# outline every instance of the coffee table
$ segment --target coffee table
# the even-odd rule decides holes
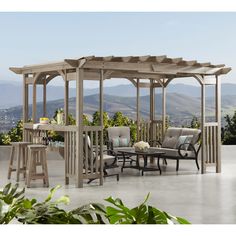
[[[161,157],[166,153],[164,152],[158,151],[154,149],[149,149],[146,151],[145,152],[137,151],[136,152],[134,148],[129,149],[131,150],[119,150],[118,152],[122,154],[123,156],[123,164],[121,170],[123,173],[123,169],[126,168],[130,168],[137,169],[142,171],[142,175],[147,171],[159,171],[161,176],[161,170],[159,161]],[[137,160],[136,163],[136,165],[128,165],[127,167],[125,160],[127,156],[127,155],[132,156],[136,156]],[[148,161],[148,157],[157,158],[157,167],[147,165]],[[141,157],[142,158],[144,159],[144,165],[142,166],[141,167],[139,161]]]

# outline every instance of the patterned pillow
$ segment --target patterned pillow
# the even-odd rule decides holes
[[[187,139],[187,135],[182,135],[184,136],[179,136],[179,138],[177,142],[176,147],[178,149],[180,145],[181,145],[186,142],[184,141]],[[185,146],[184,144],[181,148],[181,149],[185,149],[184,145]]]
[[[122,147],[128,147],[129,146],[128,139],[126,138],[119,138],[119,146]]]
[[[112,141],[113,147],[119,147],[120,143],[119,142],[119,138],[112,138]]]
[[[168,148],[172,149],[176,148],[176,144],[178,140],[178,138],[174,136],[170,137],[165,137],[165,138],[162,144],[162,148]]]

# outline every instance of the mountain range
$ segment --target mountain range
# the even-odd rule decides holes
[[[189,124],[193,116],[200,116],[200,88],[196,86],[183,84],[170,84],[167,90],[167,104],[166,106],[167,114],[172,123],[176,125],[184,125]],[[12,84],[8,84],[0,82],[0,130],[6,130],[13,126],[17,120],[22,119],[22,99],[18,99],[22,96],[22,90],[19,83]],[[109,87],[105,87],[104,92],[104,109],[111,117],[115,112],[120,111],[125,115],[135,119],[136,117],[136,93],[135,88],[131,85],[118,85],[120,86]],[[47,117],[53,117],[55,111],[60,108],[64,108],[64,101],[63,97],[65,88],[61,87],[49,86],[47,92]],[[222,84],[222,118],[227,114],[232,115],[236,108],[236,84]],[[84,112],[91,118],[92,114],[99,109],[99,100],[98,89],[84,89]],[[214,120],[215,113],[214,108],[215,101],[214,94],[214,89],[212,85],[208,87],[206,99],[206,114],[208,120]],[[140,103],[141,103],[140,111],[142,119],[148,119],[149,115],[149,93],[148,89],[141,89]],[[162,97],[157,88],[155,98],[156,114],[156,118],[159,119],[161,115],[162,101]],[[70,91],[69,108],[69,112],[75,115],[75,89],[71,87]],[[38,98],[37,109],[37,117],[39,118],[42,114],[43,107],[40,98]],[[39,87],[37,91],[38,96],[42,95],[42,91]],[[30,104],[29,109],[30,117],[31,115],[32,108]]]
[[[0,81],[0,109],[2,109],[17,106],[22,104],[22,84],[18,82],[13,83],[5,81]],[[196,98],[200,97],[200,86],[188,85],[179,83],[177,84],[170,84],[167,88],[167,94],[177,93],[181,95]],[[136,89],[133,85],[129,84],[124,84],[111,87],[104,87],[104,94],[113,96],[117,96],[118,93],[120,97],[136,97]],[[50,101],[54,100],[63,99],[64,93],[64,86],[47,86],[47,100]],[[227,84],[222,84],[222,96],[236,95],[236,84],[225,83]],[[95,88],[89,89],[87,87],[84,91],[84,96],[94,95],[99,93],[99,89]],[[206,97],[214,97],[214,86],[208,86],[206,92]],[[37,91],[37,101],[40,102],[42,101],[42,86],[38,86]],[[149,96],[149,89],[140,89],[140,96]],[[70,97],[75,97],[76,93],[75,88],[70,88]],[[32,92],[32,88],[29,91],[29,101],[31,104]],[[158,94],[160,93],[160,89],[156,89],[156,93]]]

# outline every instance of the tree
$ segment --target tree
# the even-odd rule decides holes
[[[104,128],[108,128],[109,127],[111,122],[109,116],[107,112],[103,112],[103,124]],[[94,126],[100,126],[100,112],[96,111],[93,115],[93,119],[92,124]]]
[[[196,116],[193,116],[190,126],[190,128],[192,128],[199,129],[200,127],[200,122]]]
[[[224,116],[226,123],[225,129],[224,127],[222,134],[223,132],[223,144],[229,145],[236,144],[236,111],[235,111],[233,116],[231,117],[228,115]]]
[[[124,116],[122,112],[116,112],[113,117],[112,122],[112,126],[129,126],[130,123],[130,119],[128,117]]]

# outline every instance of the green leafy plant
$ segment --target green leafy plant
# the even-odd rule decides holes
[[[105,200],[113,205],[114,206],[108,206],[107,209],[107,215],[111,224],[171,224],[175,223],[184,224],[190,224],[188,221],[182,218],[173,216],[152,206],[148,205],[147,204],[148,199],[150,194],[148,194],[145,199],[143,203],[136,207],[132,208],[131,209],[124,205],[124,204],[121,199],[117,198],[118,199],[112,199],[114,198],[110,197],[106,199]]]
[[[152,206],[147,205],[148,195],[143,203],[136,207],[131,209],[124,205],[124,204],[120,198],[114,199],[111,197],[105,199],[110,205],[109,207],[99,203],[92,203],[84,205],[71,211],[67,211],[59,207],[60,204],[69,204],[69,197],[66,195],[59,198],[53,201],[53,197],[56,191],[60,186],[51,189],[49,194],[45,200],[39,203],[36,199],[29,199],[24,196],[24,189],[18,191],[18,185],[7,184],[1,192],[0,190],[0,224],[8,224],[14,219],[23,224],[171,224],[175,223],[180,224],[190,224],[187,220],[179,217],[175,217]]]

